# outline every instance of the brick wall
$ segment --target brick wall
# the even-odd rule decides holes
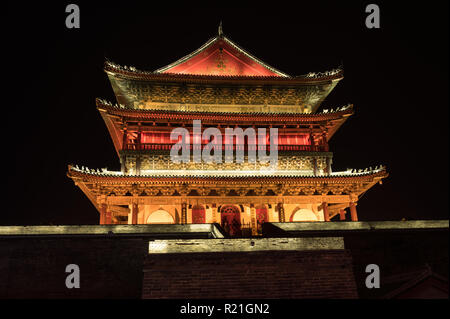
[[[410,232],[406,231],[388,232],[378,232],[366,234],[349,234],[344,237],[345,243],[345,247],[351,251],[353,260],[353,267],[356,280],[358,284],[358,293],[361,298],[367,299],[380,298],[394,288],[386,283],[385,278],[395,275],[399,275],[420,269],[427,265],[431,267],[432,271],[448,279],[449,243],[448,230],[441,230],[437,231],[420,231]],[[369,264],[377,264],[380,268],[380,275],[381,289],[367,289],[363,283],[367,275],[364,268]]]
[[[413,231],[403,230],[377,232],[369,231],[353,232],[344,234],[334,231],[330,233],[318,232],[313,236],[344,236],[345,250],[325,250],[323,246],[316,250],[291,252],[287,251],[234,252],[228,253],[203,253],[200,260],[196,254],[174,254],[148,255],[149,240],[169,238],[180,238],[180,235],[152,236],[134,233],[134,237],[110,235],[68,235],[38,236],[22,234],[16,237],[0,236],[0,298],[120,298],[167,297],[177,294],[181,298],[204,294],[204,290],[216,288],[205,297],[217,297],[220,293],[230,297],[249,294],[267,294],[272,289],[271,297],[287,298],[314,297],[313,293],[331,296],[338,293],[343,297],[350,296],[344,284],[354,286],[355,281],[359,298],[379,298],[395,287],[388,286],[385,278],[415,271],[426,264],[436,273],[448,278],[448,234],[448,230]],[[81,288],[68,290],[65,286],[65,266],[72,263],[79,264],[81,272]],[[367,289],[364,284],[366,276],[365,267],[371,263],[379,264],[381,272],[381,289]],[[182,285],[180,289],[169,290],[170,285]],[[352,271],[356,280],[345,280]],[[181,295],[183,284],[187,289],[186,295]],[[192,280],[199,275],[201,281]],[[209,277],[211,268],[215,274]]]
[[[357,298],[356,286],[352,269],[352,260],[349,251],[343,250],[317,250],[313,251],[279,251],[208,253],[158,254],[149,254],[144,264],[143,298],[293,298]]]
[[[68,238],[38,238],[34,237],[7,239],[0,239],[0,298],[140,298],[142,281],[142,265],[144,257],[148,250],[148,240],[124,238],[111,238],[99,237],[95,238],[75,237]],[[80,289],[67,289],[65,285],[67,274],[65,270],[67,264],[77,264],[80,268]]]

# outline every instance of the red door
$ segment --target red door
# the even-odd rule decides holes
[[[192,209],[192,223],[195,224],[205,223],[205,210],[203,206],[199,205],[195,205]]]
[[[262,224],[266,222],[268,222],[268,212],[267,208],[263,205],[256,207],[256,215],[257,229],[258,233],[261,233],[262,231]]]
[[[257,223],[261,224],[267,222],[268,222],[268,211],[266,207],[264,206],[260,206],[256,207],[256,215]]]

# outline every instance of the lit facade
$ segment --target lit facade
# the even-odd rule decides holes
[[[230,235],[257,234],[263,222],[329,221],[333,218],[358,220],[356,205],[360,196],[388,175],[383,166],[368,169],[332,172],[332,154],[329,150],[328,141],[353,112],[352,104],[332,110],[317,111],[322,102],[343,77],[343,69],[300,76],[290,76],[266,64],[248,53],[225,36],[220,27],[218,34],[194,52],[167,66],[152,72],[141,71],[131,67],[123,67],[107,61],[105,69],[117,99],[117,105],[98,98],[96,104],[111,136],[121,164],[121,171],[97,170],[69,165],[68,174],[98,210],[100,224],[203,223],[220,223]],[[177,127],[184,127],[192,133],[193,120],[201,120],[202,128],[215,127],[223,132],[227,128],[278,128],[278,159],[275,170],[269,170],[267,164],[245,160],[241,163],[234,162],[210,163],[203,162],[175,163],[169,157],[171,146],[178,141],[170,140],[170,132]],[[223,149],[244,150],[245,154],[262,146],[256,139],[248,138],[237,144],[223,139]],[[210,141],[196,141],[202,149]]]

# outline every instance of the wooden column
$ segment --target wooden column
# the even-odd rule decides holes
[[[137,155],[136,153],[136,175],[140,175],[141,167],[141,156],[139,152]],[[138,127],[137,138],[137,147],[140,152],[142,148],[141,141],[141,123],[138,123],[139,129]]]
[[[317,168],[317,159],[315,156],[313,159],[313,175],[316,176],[317,174],[318,169]]]
[[[339,213],[340,215],[340,220],[342,221],[346,220],[346,213],[345,209],[341,209]]]
[[[109,225],[112,224],[112,214],[111,210],[106,207],[106,212],[105,216],[106,216],[105,220],[105,224]]]
[[[324,217],[324,221],[328,222],[330,221],[330,217],[329,213],[328,206],[327,202],[323,202],[322,205]]]
[[[187,224],[187,203],[185,202],[184,201],[181,205],[181,224]]]
[[[214,202],[212,205],[212,217],[213,223],[220,223],[220,220],[217,219],[217,206]]]
[[[329,150],[329,148],[327,140],[327,133],[325,130],[322,135],[322,141],[323,147],[325,152],[328,152]]]
[[[283,203],[278,203],[278,210],[279,222],[285,222],[285,213]]]
[[[351,218],[352,221],[358,221],[358,218],[357,214],[356,205],[354,202],[350,202],[349,204],[350,208]]]
[[[133,225],[138,224],[138,218],[139,208],[137,203],[133,203],[132,206],[132,215],[131,222]]]
[[[101,204],[100,205],[100,225],[104,225],[106,221],[106,216],[107,204],[105,203]]]
[[[128,128],[124,127],[123,133],[123,137],[122,144],[123,142],[122,149],[126,150],[127,148],[127,129]]]
[[[311,149],[311,151],[316,151],[315,146],[314,136],[312,132],[312,127],[310,130],[310,136],[309,134]]]
[[[128,146],[127,147],[128,140],[127,135],[128,135],[127,131],[127,127],[125,126],[123,130],[122,149],[123,150],[127,150]],[[123,153],[120,157],[121,169],[122,173],[125,173],[126,171],[126,157]]]
[[[252,235],[257,235],[257,231],[256,214],[256,209],[253,203],[251,204],[250,205],[250,213],[251,221]]]
[[[138,150],[141,150],[141,124],[139,121],[138,125],[137,138]]]

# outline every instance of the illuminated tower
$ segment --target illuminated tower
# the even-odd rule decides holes
[[[351,220],[358,220],[356,207],[359,196],[388,175],[384,167],[336,172],[332,171],[332,155],[327,142],[353,112],[352,105],[316,112],[322,102],[343,77],[343,69],[338,69],[323,73],[311,73],[301,76],[290,76],[268,65],[247,52],[224,35],[220,26],[218,34],[192,53],[167,66],[153,72],[141,71],[131,67],[123,67],[107,61],[105,69],[117,99],[117,105],[97,98],[97,107],[106,124],[121,162],[121,171],[95,170],[69,165],[68,175],[86,195],[100,213],[100,224],[195,223],[220,223],[230,235],[257,234],[263,222],[329,221],[336,216],[344,220],[348,208]],[[174,163],[169,156],[172,145],[178,141],[170,140],[170,132],[177,127],[184,127],[192,133],[193,120],[201,120],[202,128],[215,127],[223,131],[228,127],[278,129],[278,160],[275,171],[266,170],[267,165],[260,162],[228,163]],[[240,144],[223,142],[223,148],[250,150],[260,147],[256,139],[249,138]],[[202,139],[199,143],[204,147],[208,142]]]

